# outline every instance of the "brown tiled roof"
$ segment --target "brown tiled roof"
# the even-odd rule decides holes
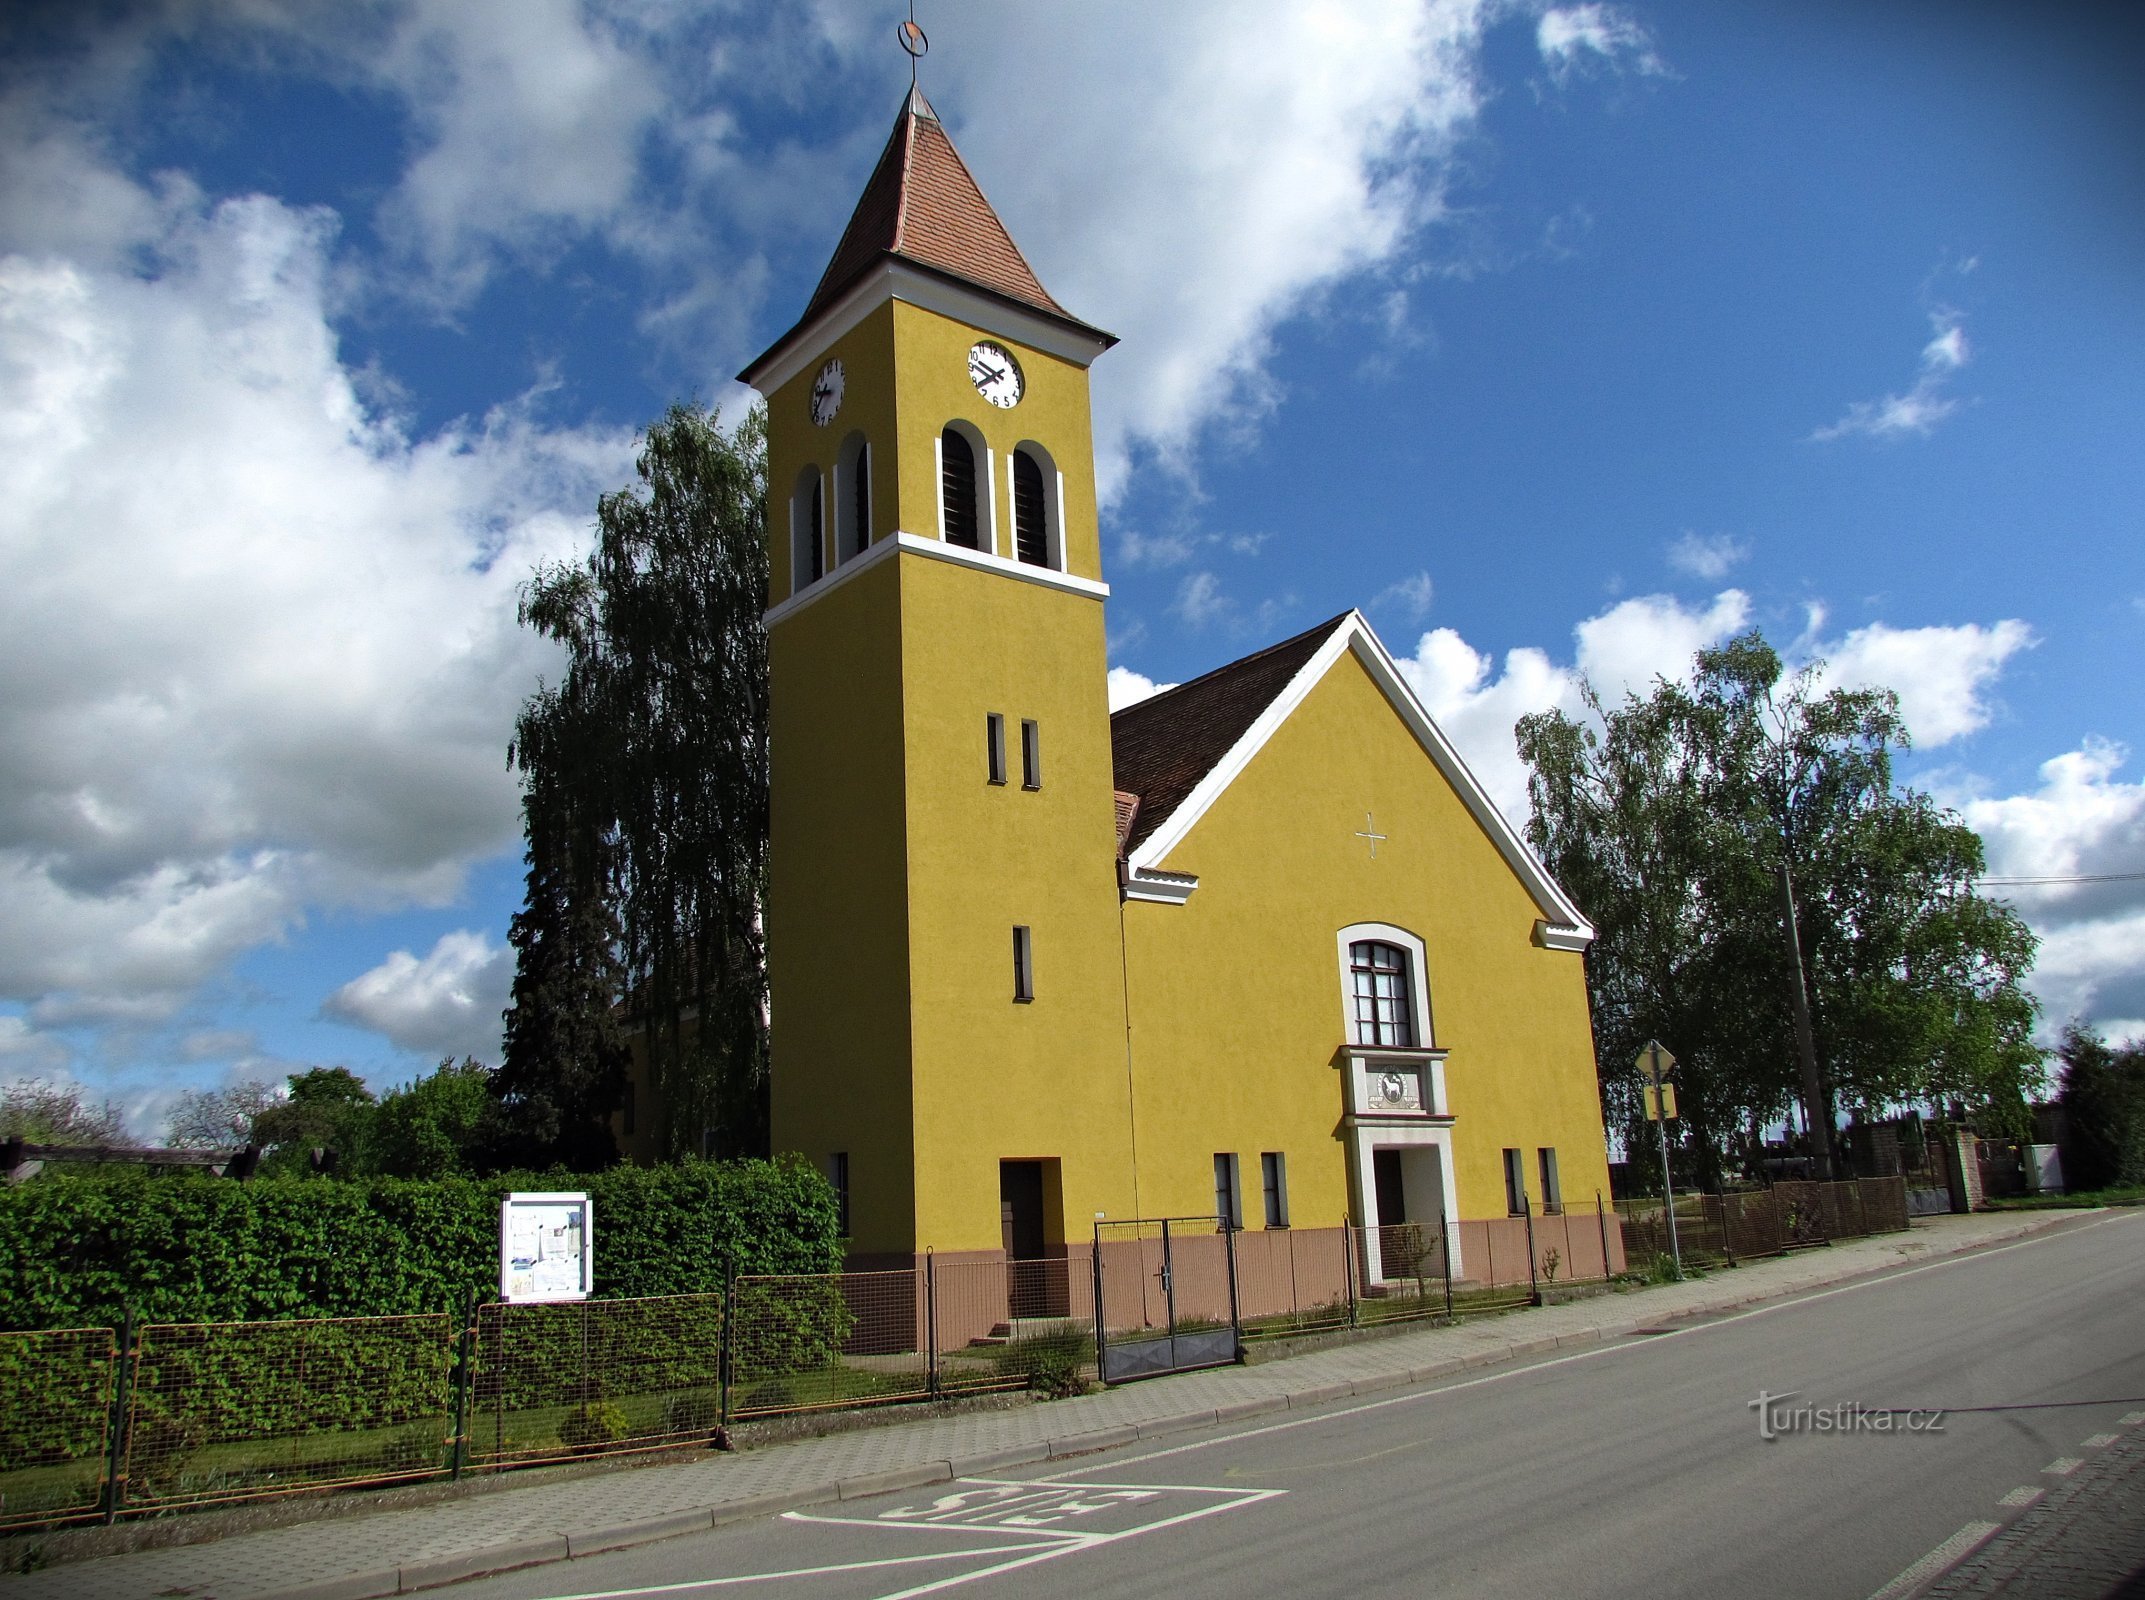
[[[894,254],[950,274],[1070,321],[1069,315],[1044,289],[952,144],[936,114],[918,90],[912,92],[804,315],[806,322],[833,301],[884,254]]]
[[[1119,791],[1115,795],[1116,830],[1119,858],[1123,857],[1126,852],[1126,843],[1140,806],[1140,800],[1137,795]]]
[[[1111,723],[1115,788],[1119,789],[1120,850],[1127,855],[1160,828],[1259,717],[1348,616],[1346,612],[1303,633],[1115,713]],[[1123,800],[1129,794],[1139,801],[1128,832],[1125,828]]]

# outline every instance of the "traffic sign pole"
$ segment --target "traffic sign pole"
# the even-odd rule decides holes
[[[1658,1040],[1650,1040],[1641,1056],[1650,1071],[1662,1163],[1669,1239],[1677,1279],[1683,1278],[1675,1212],[1666,1115],[1667,1108],[1663,1087],[1662,1062],[1664,1054]],[[1673,1056],[1668,1060],[1673,1067]]]

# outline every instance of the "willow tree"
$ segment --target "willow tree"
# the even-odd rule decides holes
[[[574,1107],[582,1127],[616,1106],[624,1077],[607,1066],[626,1037],[645,1050],[668,1152],[762,1153],[766,1143],[766,986],[760,915],[766,879],[768,804],[766,649],[760,619],[766,592],[764,411],[755,407],[731,433],[702,407],[677,405],[647,431],[637,466],[640,484],[600,500],[596,545],[585,561],[540,568],[524,594],[521,619],[565,647],[564,677],[526,705],[513,754],[524,779],[532,918],[540,911],[557,934],[561,982],[518,984],[500,1079],[508,1090],[566,1069],[589,1091]],[[536,940],[517,945],[521,976],[533,976]]]
[[[1552,712],[1523,719],[1517,731],[1530,771],[1530,840],[1598,926],[1587,965],[1609,1119],[1634,1130],[1639,1106],[1633,1061],[1646,1038],[1659,1037],[1679,1057],[1679,1104],[1703,1173],[1797,1106],[1807,1126],[1829,1133],[1841,1108],[1863,1113],[1936,1099],[1965,1101],[1991,1121],[2015,1121],[2040,1063],[2031,1035],[2038,1011],[2023,982],[2036,950],[2031,933],[2010,909],[1976,894],[1982,841],[1956,817],[1894,780],[1892,758],[1909,737],[1890,690],[1825,688],[1817,666],[1789,675],[1770,646],[1754,632],[1698,655],[1689,684],[1661,683],[1610,708],[1588,691],[1586,722]],[[1786,938],[1787,904],[1793,906],[1800,966]],[[1798,1039],[1797,984],[1808,1031]]]

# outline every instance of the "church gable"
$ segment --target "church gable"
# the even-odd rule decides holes
[[[1112,728],[1117,789],[1138,799],[1135,818],[1124,836],[1123,873],[1128,894],[1135,898],[1183,901],[1197,881],[1162,866],[1345,655],[1354,657],[1540,910],[1536,936],[1549,948],[1577,950],[1591,942],[1594,930],[1491,800],[1401,675],[1399,669],[1360,613],[1353,612],[1115,715]]]

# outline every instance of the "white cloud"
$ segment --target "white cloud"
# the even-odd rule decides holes
[[[1855,401],[1835,424],[1817,429],[1810,437],[1819,442],[1858,434],[1877,439],[1890,439],[1909,434],[1926,435],[1958,409],[1960,403],[1946,392],[1948,382],[1972,357],[1959,312],[1945,308],[1931,313],[1932,335],[1923,348],[1918,379],[1910,390],[1871,401]]]
[[[1668,546],[1666,554],[1669,565],[1674,569],[1706,582],[1717,582],[1750,555],[1750,545],[1727,534],[1704,535],[1687,530]]]
[[[1579,682],[1583,673],[1612,705],[1628,691],[1643,694],[1657,677],[1686,678],[1697,650],[1730,637],[1748,621],[1749,601],[1740,591],[1730,589],[1696,611],[1665,595],[1627,599],[1574,628],[1574,665],[1559,665],[1542,648],[1522,647],[1507,652],[1501,675],[1492,676],[1494,661],[1447,627],[1422,634],[1413,656],[1398,658],[1399,668],[1500,809],[1517,825],[1526,820],[1526,769],[1518,754],[1513,727],[1523,715],[1555,708],[1575,717],[1584,714]]]
[[[1177,686],[1172,683],[1160,683],[1131,669],[1112,666],[1108,671],[1108,708],[1113,713]]]
[[[968,8],[946,22],[961,44],[935,70],[931,91],[964,153],[1045,283],[1067,307],[1120,333],[1125,343],[1098,372],[1096,442],[1105,497],[1122,486],[1129,451],[1143,446],[1181,467],[1205,430],[1253,425],[1279,397],[1267,368],[1275,326],[1329,286],[1393,260],[1416,229],[1440,213],[1446,158],[1471,129],[1483,96],[1477,78],[1480,33],[1491,8],[1477,0],[1386,0],[1341,6],[1303,6],[1287,0],[1188,0],[1161,8],[1127,3],[1117,7]],[[1014,117],[985,113],[1038,59],[1051,62],[1053,93],[1024,100]],[[876,34],[859,47],[884,50]]]
[[[501,1014],[509,998],[515,962],[511,946],[494,944],[482,930],[459,930],[443,935],[422,960],[406,950],[393,951],[383,962],[335,990],[322,1005],[326,1015],[379,1032],[400,1048],[429,1055],[472,1055],[489,1062],[497,1060],[501,1036]]]
[[[1812,651],[1826,658],[1825,680],[1846,687],[1885,687],[1898,693],[1901,712],[1918,747],[1937,747],[1988,725],[1992,712],[1986,696],[2010,657],[2038,642],[2026,623],[2012,619],[1986,627],[1976,624],[1899,629],[1878,622],[1852,631],[1842,641]]]
[[[327,319],[332,216],[254,197],[209,206],[142,199],[129,224],[147,229],[121,263],[17,252],[0,257],[0,554],[10,575],[0,601],[0,830],[0,997],[30,1004],[37,1022],[166,1016],[243,951],[290,930],[314,907],[437,903],[455,892],[465,865],[513,839],[516,794],[502,757],[514,710],[548,656],[514,622],[515,587],[536,561],[579,548],[595,496],[630,473],[631,439],[613,430],[547,429],[531,399],[418,439],[362,398]]]
[[[1391,609],[1410,621],[1419,622],[1430,610],[1434,594],[1433,581],[1425,570],[1386,586],[1370,603],[1371,610]]]
[[[1644,27],[1619,8],[1596,2],[1547,9],[1537,22],[1536,46],[1554,81],[1561,84],[1593,60],[1616,68],[1626,64],[1643,74],[1658,75],[1667,71]]]
[[[1171,608],[1174,614],[1190,627],[1202,628],[1229,615],[1234,610],[1234,602],[1222,592],[1220,580],[1213,572],[1203,570],[1188,575],[1179,586],[1177,597]]]

